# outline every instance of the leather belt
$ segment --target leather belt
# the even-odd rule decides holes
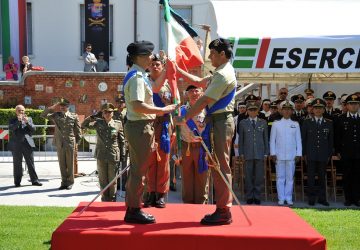
[[[232,112],[224,112],[222,113],[211,114],[210,116],[206,116],[205,121],[207,123],[211,122],[213,123],[217,121],[229,119],[227,118],[232,117]]]

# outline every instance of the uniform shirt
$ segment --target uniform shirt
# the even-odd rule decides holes
[[[282,118],[281,120],[273,122],[271,131],[270,136],[270,155],[276,155],[278,160],[294,160],[296,156],[302,156],[302,150],[301,135],[300,130],[299,123],[290,119],[286,119]]]
[[[211,81],[209,85],[204,94],[206,96],[214,100],[208,105],[210,109],[217,101],[223,97],[227,96],[231,91],[233,91],[236,86],[236,78],[234,69],[230,62],[220,65],[215,71]],[[218,113],[229,112],[233,112],[234,110],[235,99],[232,100],[224,109],[220,109],[214,112],[214,114]]]
[[[181,135],[181,139],[186,142],[195,142],[194,135],[187,125],[183,126],[180,126]],[[205,128],[205,119],[206,113],[204,109],[201,113],[191,119],[195,120],[194,121],[198,129],[198,133],[199,131],[200,135]],[[185,106],[186,110],[188,110],[190,109],[190,105],[188,104]]]
[[[167,106],[171,104],[172,104],[172,98],[171,89],[166,79],[163,86],[162,86],[157,94],[159,95],[163,103]],[[150,79],[152,78],[149,78],[151,82],[154,82]]]
[[[54,144],[58,146],[68,146],[73,147],[75,143],[79,143],[81,138],[81,133],[79,120],[77,114],[67,111],[66,113],[58,112],[54,112],[48,108],[43,111],[41,115],[43,117],[52,120],[55,124]]]
[[[95,153],[95,157],[100,160],[105,160],[120,161],[120,151],[119,147],[121,134],[122,130],[123,130],[121,122],[117,120],[110,120],[108,124],[104,119],[100,118],[96,118],[92,119],[91,117],[87,117],[82,124],[82,128],[96,129],[97,135],[97,140]]]
[[[127,110],[127,119],[132,121],[141,120],[151,120],[155,119],[156,115],[154,114],[146,114],[135,112],[133,106],[133,101],[139,101],[145,103],[149,105],[154,106],[153,99],[153,93],[151,88],[151,84],[148,79],[147,74],[144,69],[139,66],[135,64],[128,71],[137,70],[136,75],[128,80],[124,89],[125,99]]]

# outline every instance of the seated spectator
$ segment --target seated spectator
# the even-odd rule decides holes
[[[8,59],[8,63],[4,65],[4,70],[6,73],[6,80],[12,80],[17,81],[18,79],[18,63],[17,65],[14,61],[14,57],[13,56],[9,56]]]

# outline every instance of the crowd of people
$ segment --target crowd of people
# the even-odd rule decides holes
[[[264,185],[264,157],[271,157],[276,169],[278,205],[293,205],[293,182],[295,163],[303,157],[307,165],[310,206],[318,203],[329,206],[325,193],[325,168],[331,156],[336,155],[340,158],[344,173],[345,205],[360,205],[360,171],[359,164],[360,140],[359,93],[342,96],[342,111],[334,108],[335,93],[328,91],[320,98],[314,98],[312,90],[308,89],[305,98],[301,93],[288,98],[288,89],[280,88],[278,99],[273,101],[249,94],[243,102],[239,102],[235,111],[236,76],[230,61],[232,54],[232,45],[228,40],[219,38],[209,44],[211,64],[216,68],[213,74],[202,78],[189,74],[171,62],[164,54],[153,55],[154,45],[150,42],[144,41],[131,43],[127,48],[129,69],[123,83],[124,94],[115,105],[108,103],[101,105],[101,111],[86,118],[81,125],[76,114],[68,111],[69,101],[62,97],[58,103],[45,109],[42,116],[53,121],[55,125],[55,141],[62,180],[59,189],[70,190],[74,183],[74,151],[81,138],[82,129],[95,129],[97,133],[96,157],[100,188],[104,189],[115,177],[118,170],[127,166],[127,152],[129,152],[131,166],[120,187],[126,191],[126,207],[125,222],[147,224],[156,222],[154,216],[145,212],[140,208],[152,206],[159,208],[166,208],[165,197],[171,187],[176,188],[171,173],[171,162],[181,167],[182,197],[184,203],[204,204],[208,202],[210,174],[214,184],[216,207],[215,212],[204,216],[200,223],[207,225],[230,224],[232,220],[230,209],[232,205],[230,157],[235,154],[244,165],[246,200],[248,204],[260,204]],[[22,153],[29,162],[33,162],[32,145],[29,140],[33,131],[31,119],[24,117],[24,107],[20,105],[16,108],[18,117],[10,121],[10,130],[22,136],[12,137],[11,141],[18,141],[25,145],[13,149],[15,186],[20,186],[22,174],[18,159]],[[173,69],[190,83],[186,89],[187,104],[181,106],[173,104],[174,96],[166,73]],[[92,46],[88,45],[85,57],[89,71],[94,71],[96,57],[90,52]],[[115,182],[101,197],[102,201],[115,201],[116,187]],[[32,166],[31,182],[35,185],[41,185]],[[315,175],[318,176],[319,188],[315,184]],[[171,116],[176,109],[180,116]]]

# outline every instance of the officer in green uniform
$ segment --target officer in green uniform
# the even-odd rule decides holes
[[[229,40],[220,38],[212,41],[209,45],[210,52],[209,57],[213,66],[216,68],[209,85],[204,94],[188,111],[185,117],[177,118],[176,121],[179,125],[185,125],[185,122],[199,113],[207,106],[209,107],[207,115],[210,122],[213,128],[213,140],[214,152],[218,159],[220,165],[220,169],[224,176],[231,185],[231,170],[229,165],[230,155],[230,150],[235,127],[232,114],[235,102],[234,98],[236,85],[236,78],[234,69],[230,62],[232,55],[232,46]],[[218,172],[211,168],[214,183],[216,204],[216,211],[212,214],[206,215],[201,221],[202,224],[211,225],[230,224],[232,220],[230,209],[232,205],[232,196],[230,191]],[[200,83],[204,80],[186,73],[186,78],[192,78],[193,83],[198,82]],[[212,113],[209,110],[214,110],[214,105],[224,107],[217,108]],[[218,105],[220,101],[223,105]]]
[[[92,115],[86,118],[83,122],[81,126],[82,128],[95,129],[97,133],[97,140],[95,153],[95,157],[97,160],[97,164],[98,176],[101,190],[105,188],[115,177],[118,163],[121,160],[120,155],[119,143],[120,141],[120,134],[123,129],[121,122],[117,120],[113,120],[113,112],[115,109],[114,105],[110,103],[106,103],[101,106],[102,119]],[[106,190],[102,195],[101,201],[116,201],[116,182]]]
[[[69,112],[69,106],[70,102],[64,98],[60,98],[59,102],[45,109],[41,115],[41,116],[50,120],[55,123],[54,145],[56,146],[57,152],[60,168],[62,181],[59,190],[66,189],[70,190],[74,183],[74,151],[81,138],[81,132],[79,120],[77,114]],[[53,111],[57,108],[59,108],[59,112]]]
[[[151,42],[145,41],[130,43],[127,48],[128,56],[133,63],[126,76],[124,82],[124,93],[127,110],[127,121],[125,125],[125,135],[128,141],[130,154],[130,159],[131,165],[126,186],[126,204],[127,208],[124,220],[128,223],[136,223],[145,224],[154,223],[155,219],[152,215],[145,213],[140,209],[142,202],[142,198],[145,176],[149,168],[149,161],[155,152],[154,120],[157,115],[161,115],[172,112],[176,107],[176,105],[170,105],[163,107],[154,107],[152,87],[159,88],[158,84],[155,80],[153,87],[149,82],[147,74],[145,70],[149,68],[153,58],[152,53],[154,46]]]

